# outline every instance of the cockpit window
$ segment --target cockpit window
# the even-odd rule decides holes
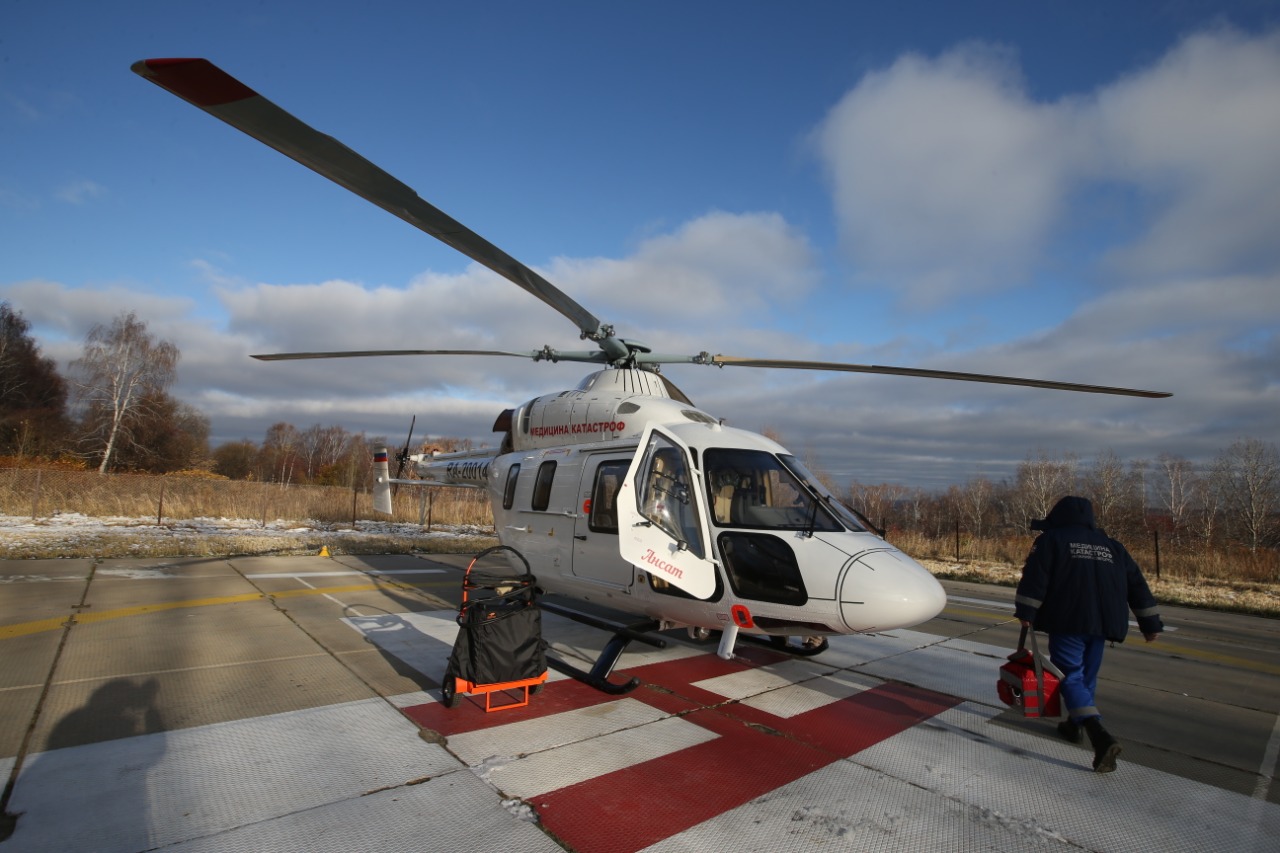
[[[663,436],[654,433],[647,449],[638,497],[640,514],[700,558],[705,555],[699,525],[696,498],[691,487],[690,468],[682,451]]]
[[[791,530],[833,532],[843,529],[835,516],[828,492],[815,488],[816,480],[791,457],[778,457],[765,451],[716,448],[705,450],[704,462],[709,498],[713,504],[712,515],[716,526],[771,530]],[[856,522],[849,529],[862,530]]]
[[[822,498],[825,507],[831,510],[845,527],[852,532],[866,532],[871,529],[868,522],[834,496],[798,459],[790,455],[782,455],[781,460],[801,481]]]

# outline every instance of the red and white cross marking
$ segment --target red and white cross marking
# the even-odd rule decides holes
[[[774,676],[782,686],[792,682],[776,672],[797,662],[770,651],[752,649],[730,662],[708,654],[640,666],[625,673],[640,678],[643,685],[624,697],[612,697],[572,680],[550,682],[525,709],[485,714],[483,704],[462,696],[454,709],[431,702],[402,709],[416,723],[445,735],[451,750],[508,795],[526,800],[536,809],[544,827],[573,849],[633,853],[870,747],[962,702],[959,698],[890,682],[869,687],[827,677],[813,683],[818,689],[796,686],[761,695],[779,697],[772,713],[762,709],[769,701],[735,702],[738,687]]]

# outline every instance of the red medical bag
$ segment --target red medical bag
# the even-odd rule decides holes
[[[1062,673],[1051,663],[1043,659],[1039,653],[1034,632],[1029,632],[1024,626],[1017,650],[1008,656],[1008,662],[1000,667],[997,689],[999,697],[1004,704],[1021,709],[1025,717],[1058,717],[1062,714],[1059,686]],[[1031,637],[1031,650],[1025,647],[1028,632]]]

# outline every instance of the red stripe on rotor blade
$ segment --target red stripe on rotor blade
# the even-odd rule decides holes
[[[135,72],[201,108],[213,107],[257,96],[257,93],[207,60],[198,58],[144,59],[131,66]]]

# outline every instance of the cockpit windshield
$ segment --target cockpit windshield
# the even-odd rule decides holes
[[[822,499],[824,507],[832,511],[846,528],[852,532],[868,532],[871,526],[860,516],[834,496],[795,456],[783,455],[780,459],[800,480]]]
[[[848,510],[840,506],[806,469],[794,457],[777,455],[758,450],[713,448],[705,451],[704,466],[713,519],[717,526],[772,530],[794,530],[816,532],[835,532],[846,528],[857,532],[865,529]]]

